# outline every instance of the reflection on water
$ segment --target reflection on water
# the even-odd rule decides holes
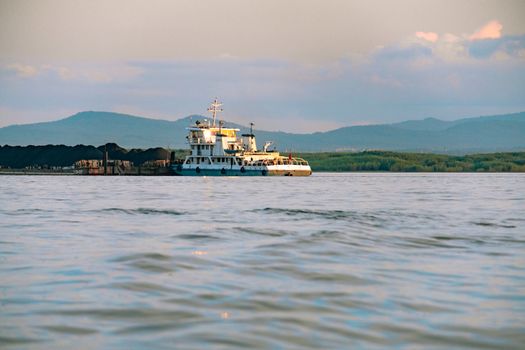
[[[525,174],[318,174],[305,178],[50,177],[1,176],[0,186],[0,345],[25,349],[156,348],[350,348],[447,348],[520,349],[525,342]]]

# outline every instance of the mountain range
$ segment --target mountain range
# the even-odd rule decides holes
[[[375,149],[403,151],[466,154],[464,153],[525,150],[525,112],[510,114],[459,119],[455,121],[445,121],[433,118],[405,121],[400,123],[344,127],[330,131],[305,134],[255,130],[259,146],[266,140],[272,140],[277,148],[283,151],[304,152],[331,151],[354,151]],[[57,121],[20,125],[13,125],[0,128],[0,145],[42,145],[53,144],[76,145],[81,144],[96,145],[114,142],[126,148],[140,148],[163,147],[178,149],[187,148],[186,139],[186,127],[205,116],[194,115],[174,121],[160,120],[109,112],[85,111]],[[249,129],[245,126],[226,122],[226,127],[238,127],[243,133]]]

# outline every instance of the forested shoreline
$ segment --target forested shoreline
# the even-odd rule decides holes
[[[296,153],[292,155],[306,159],[314,172],[344,172],[367,171],[403,172],[525,172],[525,152],[510,152],[478,154],[471,154],[459,156],[425,153],[417,153],[382,151],[349,152]],[[138,149],[127,150],[112,143],[97,147],[80,145],[74,147],[61,145],[33,146],[0,146],[0,168],[22,169],[28,167],[62,167],[71,166],[76,161],[83,159],[102,159],[104,150],[108,150],[109,159],[129,160],[138,165],[150,160],[169,159],[171,154],[180,160],[188,154],[188,150],[170,150],[162,148],[156,148],[144,150]]]
[[[458,156],[424,153],[411,153],[380,151],[365,151],[356,153],[346,152],[304,153],[298,153],[297,156],[304,158],[310,163],[313,171],[326,172],[382,171],[391,172],[525,172],[525,152],[516,152],[473,154]]]

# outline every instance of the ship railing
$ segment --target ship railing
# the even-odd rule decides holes
[[[276,160],[264,160],[248,161],[244,161],[244,165],[251,166],[263,166],[294,165],[307,166],[309,165],[307,161],[301,158],[293,158],[291,159],[287,158],[283,158]]]

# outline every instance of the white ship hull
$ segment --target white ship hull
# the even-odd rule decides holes
[[[190,165],[177,165],[172,168],[175,175],[184,176],[309,176],[312,172],[310,166],[306,165],[280,165],[258,166],[246,166],[240,167],[238,166],[224,167],[205,165],[198,166]]]

